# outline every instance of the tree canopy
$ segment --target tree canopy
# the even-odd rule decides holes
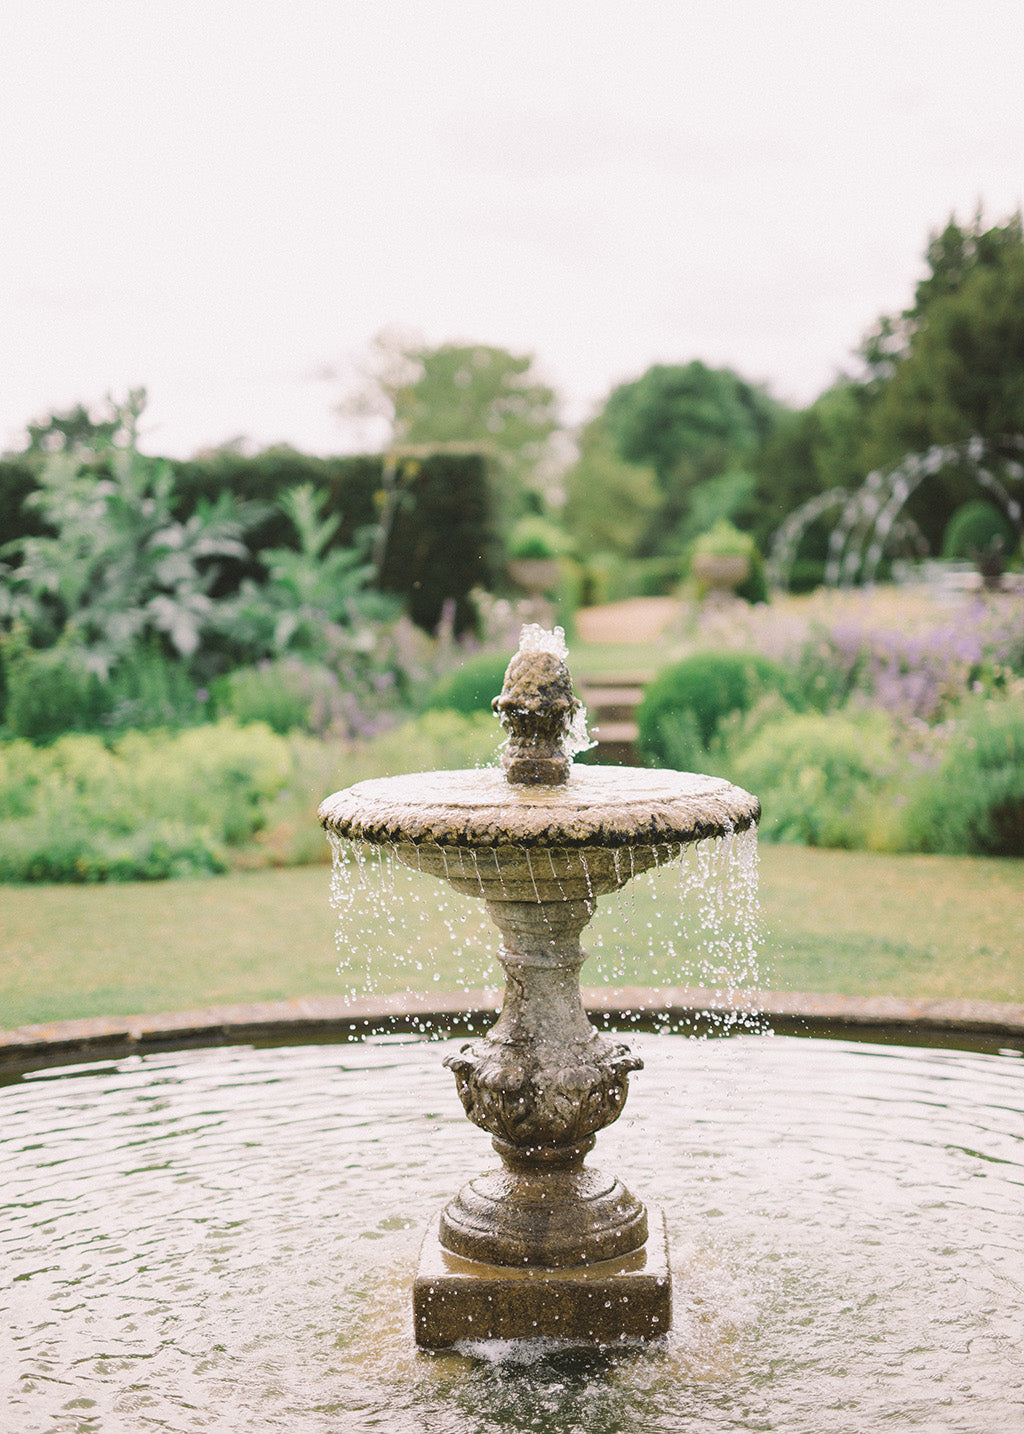
[[[560,425],[556,392],[537,376],[533,355],[516,354],[497,346],[449,342],[436,347],[386,334],[378,337],[364,385],[339,405],[339,411],[350,416],[377,416],[389,423],[391,446],[475,443],[496,454],[506,472],[525,488],[543,488],[552,437]]]
[[[981,231],[978,220],[967,230],[952,223],[929,245],[930,274],[918,287],[915,303],[890,330],[894,337],[884,364],[874,362],[876,389],[870,409],[865,456],[870,464],[898,460],[904,453],[936,444],[956,442],[975,435],[994,442],[1009,434],[1024,433],[1024,237],[1019,215],[1003,226]]]
[[[781,408],[765,391],[729,369],[713,369],[696,360],[684,365],[654,365],[638,378],[615,388],[604,405],[603,422],[621,460],[649,467],[656,476],[662,498],[643,544],[648,552],[665,551],[681,542],[696,488],[731,471],[739,471],[776,423]]]
[[[649,467],[628,462],[619,456],[609,436],[604,416],[598,415],[582,428],[578,440],[578,456],[564,476],[565,501],[560,518],[572,534],[579,552],[587,556],[599,553],[616,553],[628,558],[638,549],[661,502],[656,476]]]
[[[1008,436],[1024,434],[1024,232],[1020,214],[988,227],[979,212],[966,224],[953,219],[930,237],[925,253],[925,270],[907,310],[878,318],[858,350],[861,373],[842,379],[803,411],[784,417],[751,462],[757,477],[758,531],[762,541],[800,502],[835,489],[857,489],[872,469],[893,470],[909,455],[979,437],[993,450]],[[946,526],[957,507],[978,497],[978,484],[968,466],[952,464],[930,476],[910,497],[906,509],[937,552]]]

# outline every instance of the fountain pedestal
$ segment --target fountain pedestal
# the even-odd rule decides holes
[[[461,1258],[443,1247],[436,1230],[427,1231],[413,1284],[414,1331],[417,1344],[426,1349],[443,1349],[465,1340],[535,1338],[540,1335],[573,1343],[610,1345],[630,1341],[648,1341],[666,1334],[671,1326],[671,1278],[665,1225],[660,1210],[648,1209],[651,1231],[644,1245],[632,1254],[604,1261],[563,1268],[493,1266]]]
[[[465,1338],[526,1338],[539,1333],[580,1343],[649,1338],[666,1333],[671,1324],[671,1283],[662,1221],[648,1251],[649,1213],[618,1179],[583,1165],[599,1130],[617,1118],[626,1102],[629,1072],[642,1068],[642,1061],[592,1028],[582,1005],[578,975],[585,956],[578,937],[595,910],[592,897],[553,901],[487,900],[488,911],[505,938],[498,955],[507,977],[501,1017],[487,1036],[448,1059],[467,1116],[490,1134],[503,1167],[471,1180],[441,1213],[438,1229],[426,1237],[412,1295],[417,1344],[435,1349]],[[572,886],[564,860],[560,884]]]
[[[561,635],[526,629],[494,708],[510,735],[502,771],[436,773],[363,782],[324,801],[319,818],[329,832],[390,848],[396,859],[483,900],[503,939],[499,955],[507,979],[502,1013],[491,1032],[448,1059],[468,1118],[490,1133],[502,1167],[469,1181],[441,1213],[437,1228],[426,1237],[413,1291],[416,1340],[423,1347],[440,1348],[468,1339],[546,1336],[593,1344],[667,1334],[671,1319],[671,1286],[664,1226],[617,1180],[583,1164],[598,1132],[618,1117],[626,1101],[629,1074],[643,1064],[624,1047],[590,1025],[580,998],[581,933],[595,911],[597,897],[620,889],[629,879],[678,854],[686,843],[745,830],[759,818],[757,799],[716,778],[634,769],[573,769],[571,748],[581,712],[564,659]]]
[[[578,936],[593,912],[593,902],[569,899],[557,902],[487,901],[489,913],[504,934],[499,959],[507,976],[502,1014],[489,1034],[448,1059],[468,1119],[489,1132],[503,1169],[470,1181],[443,1212],[440,1223],[441,1245],[459,1256],[502,1266],[570,1267],[634,1252],[647,1238],[646,1211],[620,1182],[583,1166],[598,1131],[618,1117],[626,1101],[629,1073],[643,1065],[625,1046],[606,1039],[591,1026],[582,1004],[578,975],[585,956]]]

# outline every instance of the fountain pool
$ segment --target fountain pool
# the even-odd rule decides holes
[[[987,1434],[1024,1428],[1020,1343],[1024,1304],[1020,1242],[1024,1187],[1024,1061],[1019,1050],[911,1048],[750,1035],[700,1041],[662,1033],[630,1038],[646,1065],[622,1119],[603,1134],[603,1147],[665,1211],[673,1250],[676,1313],[672,1334],[643,1348],[587,1351],[534,1343],[476,1346],[441,1354],[415,1351],[408,1294],[423,1228],[440,1203],[486,1159],[487,1136],[468,1130],[440,1058],[459,1044],[400,1035],[344,1044],[186,1051],[31,1072],[0,1089],[2,1280],[0,1331],[0,1428],[13,1434],[361,1433],[489,1434],[493,1431],[773,1430],[863,1434],[899,1429]]]

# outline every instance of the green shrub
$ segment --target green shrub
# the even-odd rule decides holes
[[[331,791],[370,777],[490,764],[495,758],[501,734],[489,713],[467,717],[436,710],[368,741],[344,744],[298,735],[285,739],[263,725],[222,720],[177,733],[132,733],[108,744],[95,735],[64,735],[45,749],[23,740],[0,742],[0,882],[140,880],[218,872],[233,866],[285,865],[327,859],[330,851],[314,816],[319,801]]]
[[[257,849],[245,852],[247,864],[293,865],[328,861],[330,847],[314,817],[316,808],[325,795],[364,780],[385,776],[488,766],[494,764],[502,736],[492,715],[479,712],[466,717],[448,709],[425,713],[368,740],[348,744],[328,743],[301,735],[291,737],[295,769],[284,790],[274,800],[266,828],[257,835]]]
[[[6,693],[4,723],[10,735],[41,743],[52,741],[65,732],[91,730],[99,726],[104,706],[102,686],[96,674],[87,670],[79,652],[64,643],[46,650],[37,650],[25,645],[15,633],[3,641],[3,652]]]
[[[286,658],[235,670],[214,683],[213,695],[217,713],[243,723],[263,722],[279,735],[299,730],[325,735],[340,721],[340,685],[334,673],[325,665]]]
[[[965,704],[958,719],[949,725],[945,754],[934,770],[924,772],[915,783],[902,817],[903,849],[932,852],[1014,857],[1024,857],[1024,691],[1018,683],[1017,690],[1001,698],[981,699]]]
[[[491,712],[491,701],[501,692],[509,657],[504,653],[487,653],[467,660],[461,667],[447,676],[435,687],[426,704],[428,710],[446,709],[466,715],[478,712]]]
[[[102,684],[102,712],[99,726],[105,732],[119,733],[134,729],[170,729],[194,725],[206,717],[206,693],[198,689],[186,662],[170,657],[154,642],[139,647],[125,658]]]
[[[504,736],[492,714],[478,712],[470,715],[439,710],[427,712],[364,743],[355,744],[340,761],[341,786],[376,776],[485,767],[494,763]]]
[[[738,529],[728,519],[720,518],[711,528],[696,539],[690,548],[688,559],[691,566],[696,557],[741,557],[746,559],[749,566],[748,576],[735,587],[736,595],[753,604],[767,601],[768,595],[763,559],[752,536]]]
[[[786,669],[755,653],[697,653],[663,670],[648,687],[637,711],[638,746],[645,761],[652,765],[682,765],[680,769],[692,769],[692,764],[705,756],[724,718],[731,714],[747,712],[762,695],[773,692],[787,695],[791,684]]]
[[[76,732],[117,733],[135,729],[183,727],[203,720],[205,705],[185,662],[165,655],[156,643],[141,645],[124,658],[105,679],[86,667],[84,654],[72,644],[63,642],[42,651],[25,646],[16,632],[0,643],[4,664],[6,695],[3,721],[9,735],[47,744],[63,734]]]
[[[797,557],[790,566],[786,590],[794,594],[810,593],[823,585],[826,565],[823,559]]]
[[[51,820],[41,816],[4,828],[4,843],[0,853],[0,882],[91,883],[105,881],[153,880],[215,874],[228,869],[225,852],[208,833],[174,823],[142,821],[132,832],[120,833],[97,828],[95,822],[76,815],[55,829]]]
[[[669,596],[677,589],[683,574],[682,558],[678,556],[643,558],[627,558],[616,552],[598,552],[587,557],[582,567],[580,586],[580,606],[591,606],[619,601],[639,596]]]
[[[761,834],[769,840],[819,846],[856,848],[865,844],[865,835],[871,824],[873,804],[893,773],[895,736],[890,718],[876,710],[857,713],[793,713],[763,722],[744,740],[742,731],[734,742],[727,773],[732,781],[757,794],[762,804]]]
[[[512,559],[527,560],[546,560],[569,556],[573,550],[573,541],[569,534],[556,524],[538,514],[528,514],[513,526],[507,541],[509,555]]]
[[[294,768],[290,745],[263,726],[242,727],[222,721],[177,734],[133,732],[108,745],[93,735],[64,735],[45,750],[22,740],[0,746],[0,875],[5,881],[139,879],[225,869],[227,848],[244,845],[265,825],[269,805],[286,786]]]
[[[1008,557],[1015,550],[1017,540],[1012,527],[999,509],[986,500],[976,500],[961,505],[952,515],[943,534],[942,557],[946,559],[974,561],[980,556],[990,552],[997,543],[1001,543],[1004,552]]]

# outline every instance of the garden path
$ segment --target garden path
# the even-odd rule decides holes
[[[669,597],[638,597],[580,610],[575,617],[576,632],[582,641],[595,643],[636,642],[648,641],[659,637],[680,610],[679,600]]]

